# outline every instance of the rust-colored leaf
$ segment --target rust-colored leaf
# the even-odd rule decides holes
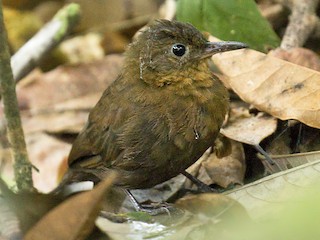
[[[95,220],[98,215],[101,208],[102,201],[106,192],[110,187],[114,178],[114,175],[101,182],[94,190],[82,193],[70,198],[59,205],[43,217],[26,235],[24,239],[27,240],[41,240],[45,239],[50,240],[78,240],[85,239],[91,231],[93,229]]]

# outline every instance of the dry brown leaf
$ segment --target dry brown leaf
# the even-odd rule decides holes
[[[233,184],[241,184],[242,186],[246,170],[246,166],[244,150],[242,144],[235,141],[231,141],[232,150],[231,154],[222,158],[218,158],[215,154],[211,154],[209,158],[202,162],[202,166],[199,171],[199,177],[202,181],[202,175],[207,175],[211,181],[205,183],[207,184],[216,184],[224,188],[226,188]]]
[[[211,153],[211,149],[208,149],[198,161],[187,169],[187,173],[188,172],[203,182],[208,185],[215,184],[225,188],[233,184],[238,184],[242,185],[246,169],[245,157],[243,147],[241,143],[235,141],[229,140],[231,149],[227,156],[217,157],[216,152]],[[194,185],[189,179],[184,184],[185,188],[190,188]]]
[[[101,93],[95,93],[93,94],[87,95],[61,103],[55,105],[51,107],[46,109],[42,109],[38,111],[26,111],[22,112],[23,126],[26,134],[43,131],[54,134],[63,134],[65,133],[70,134],[79,133],[82,128],[87,121],[88,116],[89,112],[98,101],[101,96]]]
[[[43,217],[34,227],[29,230],[24,239],[27,240],[41,240],[45,239],[50,240],[78,240],[85,239],[94,227],[95,220],[100,211],[102,202],[106,192],[110,187],[115,176],[111,175],[102,182],[93,190],[79,194],[63,202]]]
[[[222,53],[214,55],[212,59],[217,66],[228,78],[228,82],[232,89],[246,102],[252,104],[258,109],[266,112],[282,120],[295,119],[315,128],[320,128],[320,123],[319,119],[320,111],[320,73],[313,70],[290,63],[264,54],[250,49]]]
[[[261,112],[256,115],[250,115],[248,109],[244,108],[239,108],[237,109],[233,108],[230,113],[230,117],[227,125],[222,128],[220,132],[225,136],[236,141],[244,143],[251,145],[257,145],[265,138],[270,135],[276,130],[277,124],[277,120],[271,116],[265,114]]]
[[[44,108],[45,109],[67,100],[80,97],[86,95],[96,93],[100,93],[110,85],[116,78],[120,72],[123,60],[123,57],[119,55],[108,55],[104,59],[87,64],[81,64],[74,66],[62,66],[45,74],[30,76],[18,85],[17,93],[19,101],[19,105],[24,109],[32,109],[32,110]]]

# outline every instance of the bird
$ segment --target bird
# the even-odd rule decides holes
[[[110,173],[115,172],[117,176],[113,184],[118,187],[129,190],[150,188],[174,177],[183,172],[199,158],[215,141],[229,108],[229,99],[227,90],[217,77],[210,70],[208,60],[214,54],[248,47],[245,43],[228,41],[216,42],[209,42],[202,33],[189,23],[159,19],[151,22],[127,48],[124,54],[125,58],[122,71],[115,81],[105,90],[100,99],[90,112],[87,123],[74,141],[68,160],[69,168],[65,177],[70,182],[74,182],[86,180],[98,181],[107,177]]]

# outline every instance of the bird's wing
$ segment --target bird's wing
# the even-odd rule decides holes
[[[127,88],[126,84],[122,84],[122,76],[121,76],[107,89],[106,89],[101,98],[91,112],[87,123],[74,142],[69,157],[69,166],[81,163],[81,167],[91,168],[91,164],[94,169],[100,164],[106,165],[111,164],[112,159],[116,158],[120,155],[122,150],[120,145],[117,142],[117,135],[122,132],[123,123],[128,119],[134,105],[125,98],[122,97]]]
[[[156,168],[159,163],[149,159],[157,159],[161,153],[168,152],[162,157],[164,162],[171,156],[175,148],[174,144],[167,144],[168,139],[169,125],[166,114],[163,114],[166,100],[155,95],[159,93],[139,84],[139,82],[127,82],[120,76],[105,92],[95,107],[91,111],[87,124],[78,136],[73,144],[69,157],[69,165],[88,169],[107,168],[116,168],[131,171],[142,167],[147,168]],[[162,109],[158,106],[161,105]]]

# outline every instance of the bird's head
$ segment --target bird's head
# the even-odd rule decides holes
[[[147,82],[157,81],[155,79],[164,78],[178,71],[185,74],[192,69],[197,69],[205,60],[213,55],[213,54],[248,47],[244,44],[239,42],[208,42],[201,32],[190,24],[176,21],[160,20],[153,21],[145,30],[143,30],[134,42],[130,44],[126,52],[126,67],[136,72],[139,76],[139,78]],[[173,82],[168,80],[168,83]]]

